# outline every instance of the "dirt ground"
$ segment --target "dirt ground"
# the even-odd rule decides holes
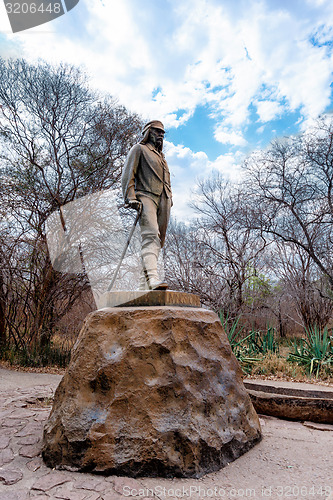
[[[42,429],[50,408],[24,407],[24,401],[35,397],[39,394],[53,393],[62,375],[39,373],[20,372],[0,368],[1,427],[0,432],[0,476],[14,477],[15,483],[6,485],[4,480],[0,481],[0,500],[50,499],[85,500],[116,500],[120,498],[169,499],[190,498],[196,500],[204,498],[222,499],[226,498],[317,499],[333,499],[333,426],[280,420],[275,418],[260,416],[263,434],[263,440],[247,453],[221,470],[204,476],[200,479],[159,479],[141,478],[136,480],[128,478],[95,476],[91,474],[51,471],[43,463],[39,454],[42,436]],[[25,435],[24,429],[30,429],[30,434]],[[35,444],[22,446],[22,442]]]

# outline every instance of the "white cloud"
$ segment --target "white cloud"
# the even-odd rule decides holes
[[[311,42],[312,35],[322,25],[327,23],[332,26],[333,16],[333,10],[331,5],[329,12],[315,11],[311,22],[304,18],[304,8],[295,12],[284,9],[277,10],[273,13],[268,8],[268,2],[266,6],[259,14],[257,18],[252,18],[253,23],[245,24],[243,32],[246,33],[247,47],[250,56],[260,69],[261,73],[261,84],[270,90],[272,97],[285,101],[290,110],[300,109],[305,116],[315,116],[326,108],[329,102],[332,65],[332,59],[328,56],[325,48],[314,46]]]
[[[171,142],[165,141],[165,153],[171,173],[171,178],[174,206],[173,204],[172,215],[179,219],[185,219],[193,216],[194,213],[188,205],[193,196],[193,192],[200,176],[206,176],[209,172],[209,160],[207,156],[204,152],[193,152],[190,148],[179,145],[175,145]]]
[[[333,62],[325,47],[314,47],[309,38],[317,32],[319,40],[330,39],[333,20],[333,8],[330,1],[319,2],[317,6],[298,3],[298,8],[285,3],[271,6],[268,0],[242,2],[241,8],[236,11],[230,2],[209,0],[166,0],[163,4],[149,0],[143,7],[139,0],[126,0],[118,1],[82,0],[75,9],[84,8],[87,14],[81,29],[81,37],[73,36],[70,30],[60,29],[66,25],[65,16],[47,25],[9,37],[20,45],[20,54],[32,59],[43,58],[55,63],[62,60],[85,65],[91,74],[95,85],[115,95],[131,109],[143,114],[148,118],[159,116],[170,126],[186,122],[199,104],[209,104],[217,120],[224,119],[225,134],[232,132],[235,127],[239,130],[248,124],[251,104],[257,100],[260,119],[266,121],[276,117],[282,110],[279,101],[284,100],[291,111],[300,107],[305,116],[314,116],[323,111],[329,102],[331,74]],[[265,89],[269,89],[269,102],[261,97]],[[2,27],[8,30],[9,24],[4,13]],[[152,94],[157,87],[162,90],[152,100]],[[311,23],[307,15],[307,8],[311,14]],[[180,118],[178,110],[183,110]]]
[[[239,152],[234,154],[230,153],[219,156],[215,161],[210,161],[206,153],[201,151],[197,152],[193,152],[190,148],[178,145],[165,141],[165,153],[171,173],[171,179],[174,205],[172,211],[173,216],[179,219],[184,219],[192,217],[194,213],[189,204],[193,199],[196,187],[199,181],[204,179],[211,175],[216,170],[233,181],[238,181],[242,175],[241,164],[244,158],[243,154]]]
[[[284,107],[279,103],[275,101],[264,100],[262,101],[258,101],[255,103],[259,117],[259,121],[263,122],[267,122],[272,120],[276,118],[283,113],[284,109]]]
[[[242,135],[241,132],[230,131],[222,126],[218,126],[215,131],[214,134],[215,139],[219,142],[223,144],[229,144],[243,147],[247,145],[247,142]]]
[[[257,134],[263,134],[264,130],[265,130],[265,126],[263,125],[259,127],[256,129]]]
[[[224,176],[228,178],[232,181],[239,181],[241,176],[242,176],[242,172],[241,165],[245,157],[241,152],[233,154],[234,153],[228,153],[224,155],[219,156],[214,162],[210,162],[209,166],[212,171],[216,170],[223,174]]]

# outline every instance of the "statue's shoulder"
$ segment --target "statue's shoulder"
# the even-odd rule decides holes
[[[141,146],[143,146],[139,143],[138,143],[131,147],[131,148],[127,156],[127,163],[131,164],[134,161],[138,161],[142,151]]]
[[[132,147],[130,151],[130,152],[134,153],[138,153],[142,151],[142,149],[144,146],[143,144],[139,143],[138,143],[133,146]]]

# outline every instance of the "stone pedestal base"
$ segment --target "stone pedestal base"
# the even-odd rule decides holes
[[[133,307],[140,306],[144,307],[149,306],[170,306],[193,307],[200,307],[200,299],[198,295],[187,293],[168,290],[154,290],[150,291],[112,291],[99,295],[98,302],[99,309],[111,307]]]
[[[238,457],[260,440],[261,434],[258,418],[242,382],[241,372],[216,313],[198,308],[176,307],[141,307],[113,308],[97,311],[88,316],[73,351],[71,363],[56,392],[52,411],[44,431],[43,457],[48,466],[52,467],[130,476],[173,477],[199,477],[205,473],[217,470]]]

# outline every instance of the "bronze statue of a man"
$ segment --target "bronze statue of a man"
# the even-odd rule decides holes
[[[162,283],[158,276],[157,267],[157,262],[160,250],[164,244],[172,203],[172,195],[170,181],[170,172],[162,150],[165,131],[163,124],[159,121],[155,120],[146,124],[142,131],[143,136],[141,142],[132,147],[127,157],[122,176],[122,186],[125,203],[132,208],[141,211],[140,224],[142,243],[142,270],[139,290],[160,289],[167,288],[166,283]]]

